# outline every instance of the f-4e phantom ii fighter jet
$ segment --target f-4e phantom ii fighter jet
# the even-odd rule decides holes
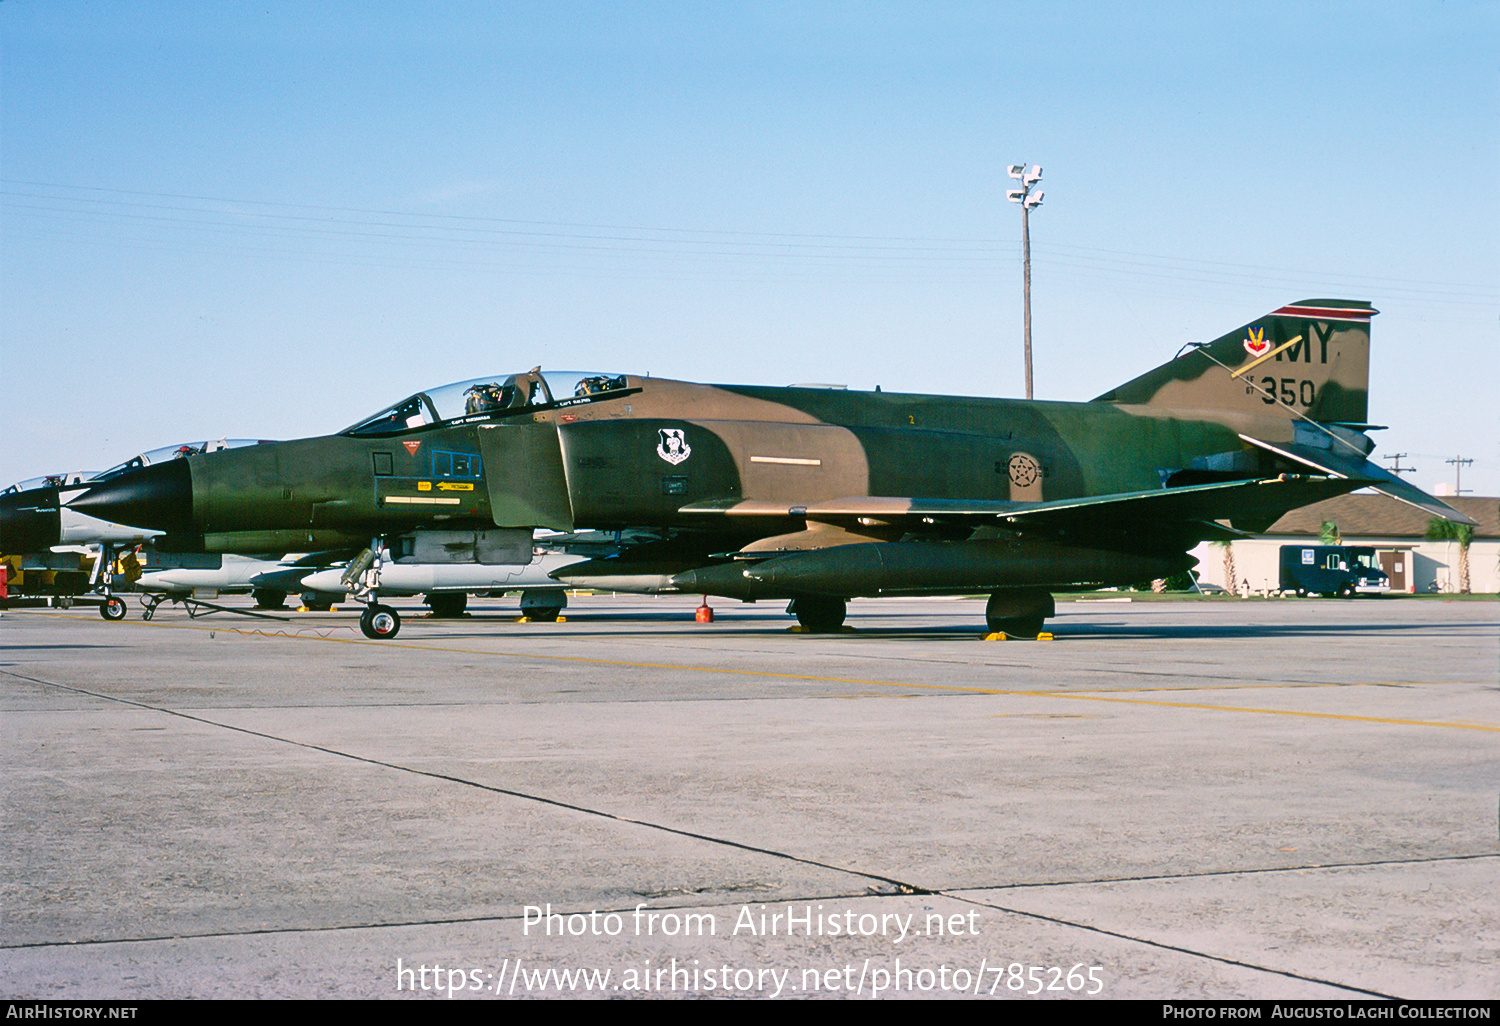
[[[1068,403],[789,387],[710,385],[629,375],[526,372],[478,379],[417,393],[334,435],[254,446],[155,465],[103,482],[68,503],[88,515],[164,531],[169,546],[215,550],[267,532],[289,548],[332,548],[360,535],[369,545],[346,579],[370,602],[361,624],[369,637],[393,637],[401,621],[376,599],[382,544],[400,561],[524,562],[534,529],[628,531],[635,541],[613,555],[570,565],[559,578],[609,589],[791,600],[796,617],[811,632],[839,629],[850,597],[987,593],[990,630],[1034,636],[1055,611],[1052,593],[1134,583],[1187,570],[1195,544],[1263,530],[1289,510],[1368,485],[1448,520],[1467,518],[1369,461],[1367,394],[1370,304],[1343,300],[1304,300],[1279,309],[1084,403]]]

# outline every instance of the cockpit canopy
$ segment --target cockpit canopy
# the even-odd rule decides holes
[[[557,408],[581,404],[623,393],[630,388],[626,376],[593,372],[549,371],[544,375],[538,367],[528,372],[471,379],[417,393],[343,430],[340,434],[358,437],[382,437],[445,422],[470,422],[509,416],[521,411]]]
[[[145,452],[103,472],[92,478],[92,482],[103,481],[137,468],[195,455],[204,455],[224,450],[260,444],[260,439],[234,439],[222,438],[217,440],[182,443]]]
[[[222,439],[184,443],[160,448],[139,454],[124,462],[104,471],[75,471],[64,474],[48,475],[18,482],[4,489],[0,494],[8,494],[46,487],[67,487],[106,480],[133,469],[191,455],[201,455],[229,449],[259,444],[260,439]]]
[[[37,477],[20,481],[5,488],[0,494],[12,494],[42,488],[65,487],[79,484],[92,479],[100,472],[83,470]]]

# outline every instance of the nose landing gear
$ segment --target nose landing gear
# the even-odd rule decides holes
[[[360,618],[360,627],[363,634],[373,640],[385,640],[396,637],[400,629],[400,617],[394,608],[378,603],[378,596],[381,567],[381,554],[385,548],[385,538],[378,536],[371,539],[370,546],[348,565],[341,578],[355,600],[366,603],[366,607]]]

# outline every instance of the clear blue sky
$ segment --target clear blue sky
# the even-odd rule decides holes
[[[146,448],[217,436],[283,438],[330,432],[417,388],[537,364],[727,382],[843,382],[857,388],[1017,396],[1022,393],[1019,209],[1003,201],[1008,163],[1042,163],[1046,203],[1032,219],[1037,396],[1083,400],[1291,300],[1326,296],[1374,302],[1371,418],[1386,425],[1375,455],[1406,452],[1422,488],[1453,478],[1445,459],[1467,456],[1463,488],[1500,495],[1500,259],[1500,4],[1487,3],[877,4],[169,3],[0,2],[0,428],[0,484],[62,469],[101,468]]]

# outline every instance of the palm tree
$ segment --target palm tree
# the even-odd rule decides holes
[[[1468,552],[1473,536],[1473,525],[1455,523],[1447,519],[1434,518],[1429,523],[1425,536],[1427,540],[1455,542],[1459,545],[1459,594],[1470,594],[1470,578]]]
[[[1231,594],[1239,594],[1233,551],[1231,539],[1211,542],[1214,546],[1222,548],[1223,554],[1223,563],[1226,591]]]

